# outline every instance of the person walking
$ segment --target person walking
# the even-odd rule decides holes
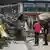
[[[37,45],[38,47],[39,43],[39,39],[40,27],[40,23],[37,21],[35,21],[33,25],[33,29],[35,33],[35,45]]]
[[[44,20],[44,22],[45,22],[43,26],[44,26],[44,38],[45,44],[43,45],[48,45],[47,39],[48,31],[49,33],[49,28],[48,21]]]

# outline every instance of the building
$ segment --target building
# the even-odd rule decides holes
[[[40,14],[42,12],[50,12],[50,1],[48,0],[49,1],[45,0],[44,1],[42,0],[43,1],[39,0],[29,0],[25,1],[21,1],[17,4],[19,4],[19,9],[18,13],[24,13],[30,16],[34,16],[32,17],[36,20],[38,18],[38,14]],[[38,13],[37,14],[37,12],[38,12]]]
[[[23,12],[50,12],[50,2],[49,4],[50,1],[24,1],[21,3],[23,7]]]
[[[10,15],[10,13],[13,14],[13,10],[16,10],[17,13],[26,12],[50,12],[50,0],[41,0],[43,1],[39,0],[9,0],[11,1],[7,0],[3,0],[5,1],[1,0],[0,3],[0,13],[5,14],[5,13],[9,14],[7,13],[8,11]],[[19,4],[17,5],[12,7],[10,6],[4,7],[4,5],[12,5],[13,4]]]

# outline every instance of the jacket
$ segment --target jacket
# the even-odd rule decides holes
[[[33,26],[33,28],[34,32],[38,32],[39,34],[40,30],[40,24],[39,23],[35,23]]]

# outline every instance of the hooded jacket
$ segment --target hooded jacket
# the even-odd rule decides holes
[[[39,34],[40,30],[40,24],[39,23],[35,23],[33,26],[34,32],[38,32]]]

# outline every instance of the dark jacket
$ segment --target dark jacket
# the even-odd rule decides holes
[[[46,22],[43,24],[44,28],[44,29],[48,29],[49,27],[48,22]]]

